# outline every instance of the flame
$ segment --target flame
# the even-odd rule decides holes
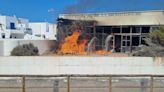
[[[83,39],[85,40],[82,40],[78,45],[78,39],[81,33],[76,31],[75,32],[74,31],[72,35],[67,37],[64,39],[64,43],[61,45],[61,49],[60,49],[59,53],[66,54],[85,54],[86,52],[85,51],[85,47],[87,43],[87,40]]]
[[[83,55],[86,54],[87,54],[85,50],[86,45],[88,41],[88,40],[85,39],[81,41],[78,47],[79,47],[79,52],[78,50],[79,54]]]
[[[58,53],[61,54],[69,54],[82,55],[86,55],[87,53],[85,49],[87,45],[88,41],[88,39],[84,39],[78,42],[78,39],[81,34],[80,32],[76,31],[74,32],[73,32],[71,36],[67,36],[64,40],[64,41],[61,45],[60,49]],[[104,55],[111,54],[111,52],[108,52],[104,50],[100,50],[96,51],[90,54]]]

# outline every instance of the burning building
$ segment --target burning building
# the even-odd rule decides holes
[[[60,47],[60,52],[63,52],[64,54],[69,53],[73,54],[74,53],[80,53],[91,52],[95,52],[99,54],[112,52],[116,52],[129,53],[136,49],[141,45],[144,43],[144,38],[148,37],[150,32],[162,25],[164,25],[164,11],[162,10],[160,11],[146,11],[126,12],[120,12],[106,13],[102,13],[88,14],[90,13],[82,14],[63,14],[59,15],[58,22],[58,33],[57,38],[59,42],[62,42],[59,47]],[[68,45],[71,44],[72,46]]]

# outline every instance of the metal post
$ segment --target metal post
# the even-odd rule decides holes
[[[140,38],[139,45],[143,44],[141,43],[142,41],[142,27],[140,25],[140,37],[139,35]]]
[[[67,92],[70,92],[70,77],[68,75],[67,80]]]
[[[122,30],[123,29],[121,25],[120,27],[121,39],[121,54],[123,51],[123,36],[122,33],[123,35]]]
[[[94,37],[96,37],[96,21],[95,23],[94,21],[93,26]]]
[[[94,37],[96,37],[96,23],[95,21],[93,25]],[[96,42],[94,40],[94,51],[96,48]]]
[[[133,32],[132,34],[133,27],[131,25],[130,30],[130,53],[132,53],[132,36]]]
[[[151,75],[151,79],[150,82],[151,80],[150,85],[150,92],[154,92],[154,79]]]
[[[112,92],[112,77],[109,77],[109,92]]]
[[[115,52],[115,35],[113,33],[113,49]]]
[[[26,83],[25,82],[26,80],[24,75],[22,78],[22,92],[26,92],[26,84],[25,86]]]

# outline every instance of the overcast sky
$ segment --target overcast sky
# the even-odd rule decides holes
[[[29,21],[45,21],[52,22],[56,21],[58,14],[65,13],[84,13],[107,12],[111,12],[126,11],[130,11],[157,10],[164,10],[164,0],[0,0],[0,14],[5,15],[7,15],[11,16],[15,15],[18,17],[27,18],[31,20]]]

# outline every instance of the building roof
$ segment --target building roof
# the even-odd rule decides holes
[[[164,25],[164,10],[153,10],[151,11],[134,11],[120,12],[116,12],[100,13],[87,13],[71,14],[60,14],[59,17],[60,18],[76,20],[96,20],[98,23],[98,25],[116,25],[114,26],[123,25]]]

